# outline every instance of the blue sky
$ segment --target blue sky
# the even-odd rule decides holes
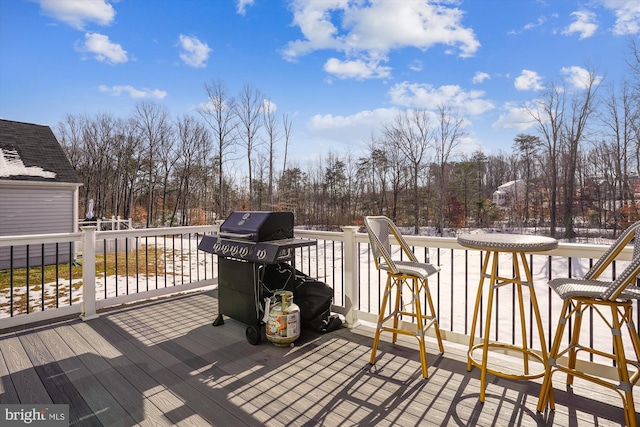
[[[467,137],[459,147],[465,154],[481,148],[487,153],[510,152],[515,135],[535,131],[523,121],[522,106],[536,98],[544,85],[553,81],[573,88],[582,72],[592,67],[607,85],[619,85],[627,70],[625,60],[631,39],[640,38],[640,0],[438,0],[87,0],[0,0],[0,118],[56,126],[66,115],[110,113],[117,117],[129,117],[136,102],[150,99],[166,106],[175,117],[187,114],[198,116],[197,108],[206,101],[205,84],[219,78],[234,95],[247,83],[261,91],[276,106],[278,114],[287,114],[293,123],[290,154],[300,162],[329,153],[360,152],[383,123],[391,122],[398,111],[407,108],[435,109],[440,104],[450,105],[466,118]]]

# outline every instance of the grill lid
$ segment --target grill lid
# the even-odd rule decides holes
[[[294,216],[292,212],[245,211],[233,211],[221,225],[219,235],[222,237],[258,242],[293,238],[294,234]]]

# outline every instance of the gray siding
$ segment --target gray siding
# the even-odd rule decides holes
[[[0,182],[0,236],[43,234],[74,232],[73,226],[74,222],[74,190],[72,186],[32,185],[12,185],[5,182]],[[68,244],[62,244],[57,246],[53,244],[46,244],[44,248],[44,263],[48,264],[69,262],[74,249]],[[21,268],[26,266],[27,246],[14,246],[13,251],[13,268]],[[42,245],[28,247],[30,265],[42,265],[43,251]],[[11,255],[10,248],[4,246],[0,251],[0,269],[8,269],[11,264]]]

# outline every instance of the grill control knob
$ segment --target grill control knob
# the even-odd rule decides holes
[[[257,259],[261,260],[265,258],[267,254],[266,251],[267,250],[261,249],[259,250],[258,250],[256,255],[257,257]]]
[[[248,255],[249,249],[247,247],[243,247],[240,251],[240,256],[242,257],[246,257]]]

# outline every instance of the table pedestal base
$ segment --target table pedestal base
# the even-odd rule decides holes
[[[483,350],[483,354],[493,349],[506,349],[521,353],[524,362],[522,374],[511,374],[504,371],[497,370],[487,366],[483,369],[487,372],[503,378],[515,380],[526,380],[540,378],[544,376],[545,362],[541,355],[527,348],[527,349],[514,345],[499,343],[490,343],[485,347],[484,343],[473,345],[468,353],[468,360],[472,365],[482,369],[482,362],[474,358],[473,352],[479,349]],[[540,372],[530,373],[529,370],[529,360],[534,359],[542,365]]]
[[[487,373],[510,379],[524,379],[539,378],[544,375],[544,369],[548,359],[543,329],[536,296],[532,281],[532,275],[524,252],[516,251],[511,251],[513,277],[506,277],[498,275],[498,268],[499,250],[488,250],[483,265],[474,311],[468,355],[467,370],[471,371],[473,365],[481,369],[481,381],[479,398],[480,402],[484,402],[485,398],[486,379]],[[519,329],[521,342],[521,346],[493,342],[489,341],[494,302],[498,289],[506,285],[515,285],[515,297],[517,301],[520,322]],[[523,375],[513,375],[487,367],[489,348],[503,348],[518,351],[523,355]],[[531,302],[531,308],[535,326],[532,324],[532,331],[536,330],[540,342],[541,356],[533,352],[528,346],[528,334],[526,322],[525,306],[523,298],[523,289],[528,289]],[[480,309],[485,278],[489,280],[489,288],[483,339],[483,344],[474,345],[474,340]],[[530,357],[543,363],[542,372],[534,374],[529,374],[528,363]],[[482,358],[481,362],[473,358],[473,351],[477,349],[482,349]]]

